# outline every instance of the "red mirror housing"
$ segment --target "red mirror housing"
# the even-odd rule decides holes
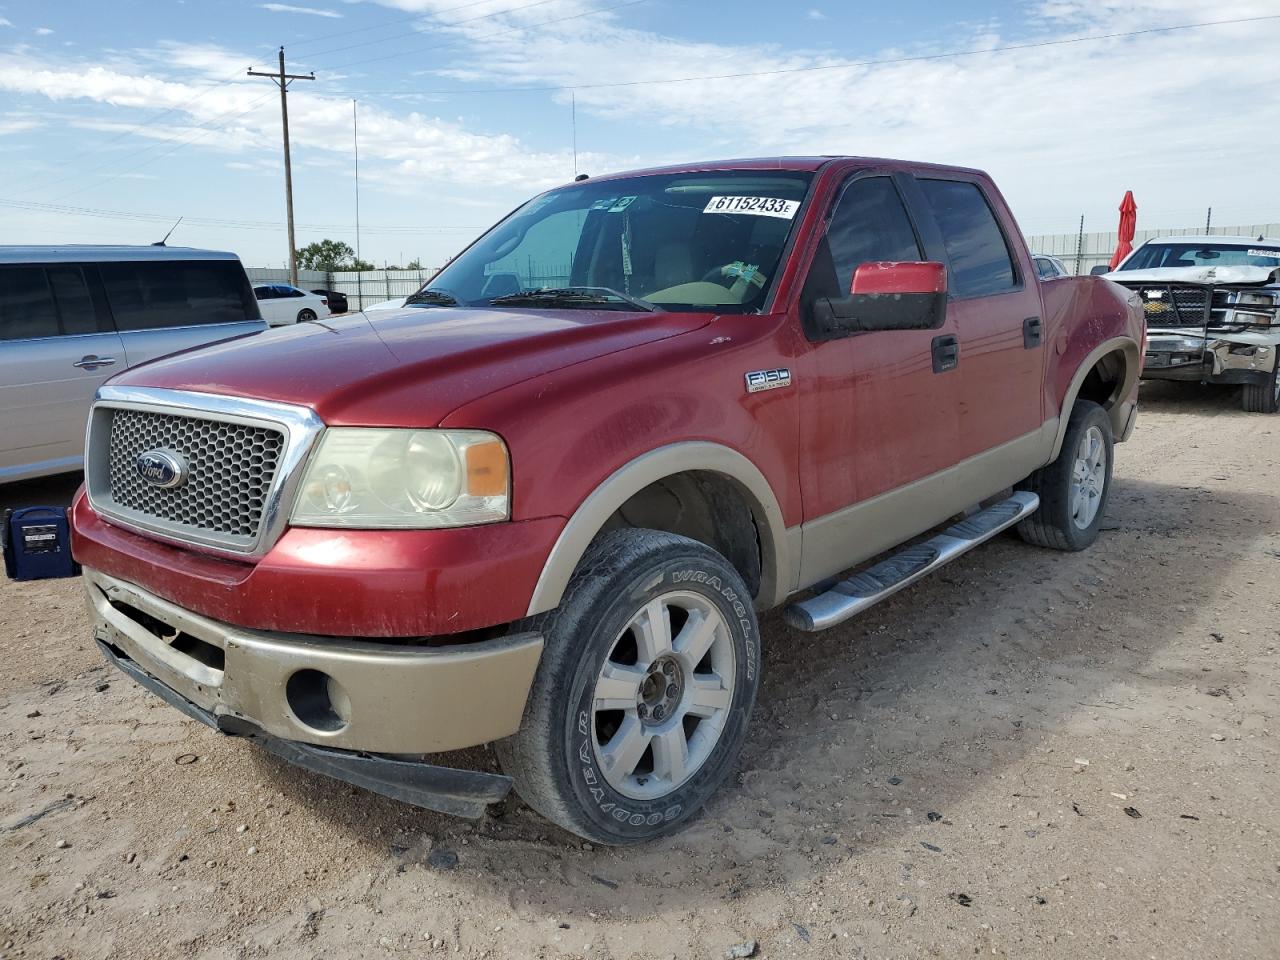
[[[850,294],[855,295],[913,294],[920,295],[930,295],[945,294],[947,290],[946,268],[941,262],[915,262],[875,261],[862,263],[855,271],[852,280]]]

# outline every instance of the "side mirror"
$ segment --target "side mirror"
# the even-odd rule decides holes
[[[945,266],[938,262],[895,262],[879,261],[860,264],[853,275],[849,297],[840,298],[821,298],[814,303],[814,315],[821,332],[827,337],[833,338],[857,332],[937,329],[945,323],[947,300],[947,280]]]
[[[1098,265],[1091,268],[1089,272],[1089,276],[1099,276],[1107,274],[1112,271],[1108,265]]]

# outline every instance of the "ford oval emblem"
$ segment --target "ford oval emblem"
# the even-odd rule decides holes
[[[186,481],[189,469],[185,460],[176,452],[166,449],[152,449],[137,456],[134,466],[141,479],[154,486],[164,489],[172,489],[180,486]]]

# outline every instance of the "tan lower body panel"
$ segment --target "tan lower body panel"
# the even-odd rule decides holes
[[[532,633],[472,644],[432,648],[242,630],[187,611],[134,585],[88,568],[83,572],[96,636],[120,651],[150,675],[205,711],[242,718],[281,738],[335,748],[393,754],[424,754],[463,748],[509,736],[517,730],[544,641]],[[168,628],[158,632],[135,615],[137,610]],[[314,711],[317,695],[333,709]],[[306,682],[292,681],[303,670]]]
[[[1058,428],[1058,419],[1047,420],[1039,429],[904,486],[801,525],[802,560],[796,589],[803,589],[877,555],[932,528],[965,509],[1019,481],[1049,460]]]

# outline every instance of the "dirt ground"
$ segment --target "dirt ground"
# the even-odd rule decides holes
[[[715,958],[752,939],[761,957],[1270,958],[1280,957],[1280,418],[1241,414],[1237,392],[1148,384],[1136,436],[1119,453],[1107,531],[1091,551],[1067,556],[1001,538],[843,628],[812,637],[790,631],[775,614],[764,620],[764,683],[740,774],[682,834],[639,849],[596,849],[548,825],[513,798],[476,824],[426,813],[297,770],[188,720],[97,662],[76,581],[0,585],[0,761],[0,957],[360,958],[385,954],[479,958]],[[14,486],[0,493],[10,503],[70,496],[70,482]]]

